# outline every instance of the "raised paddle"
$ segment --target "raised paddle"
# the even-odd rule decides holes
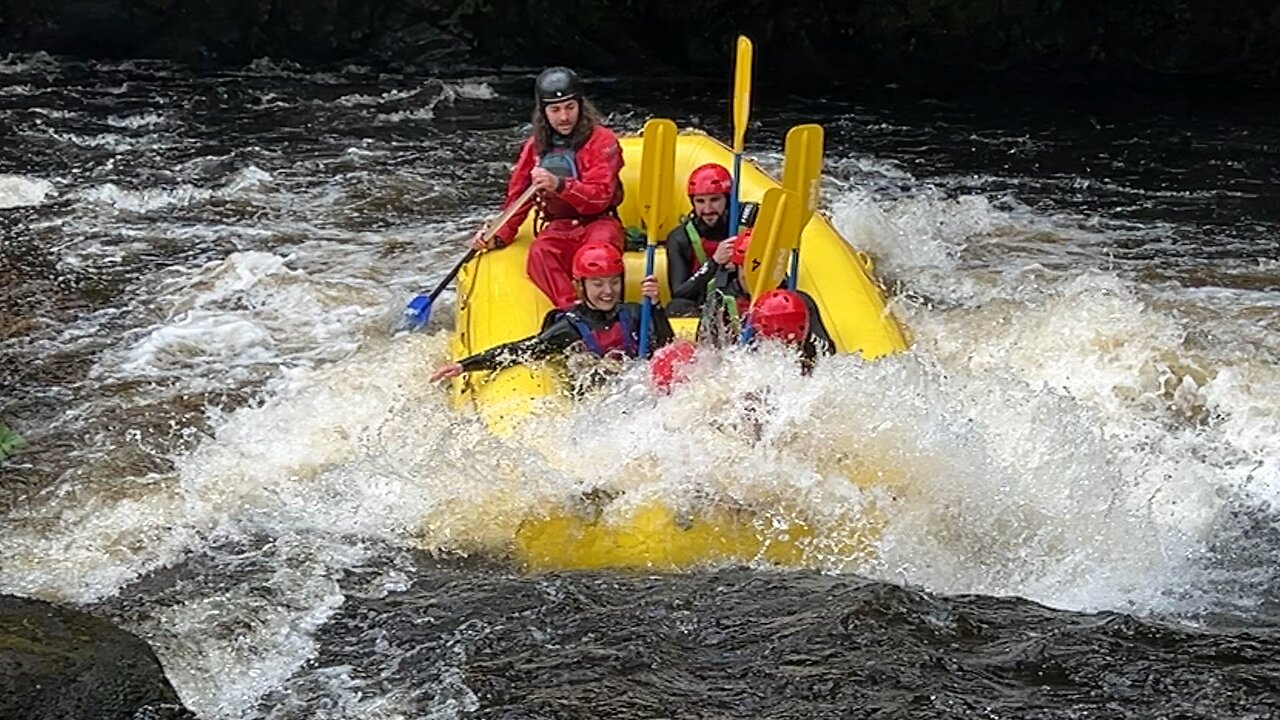
[[[473,247],[449,272],[429,295],[417,295],[406,305],[400,325],[400,329],[419,330],[426,326],[429,319],[433,303],[466,263],[472,260],[479,251]],[[485,243],[490,242],[499,229],[524,205],[530,201],[536,190],[531,185],[497,217],[488,222],[483,237]]]
[[[783,232],[786,216],[795,199],[789,190],[774,187],[766,191],[752,233],[752,238],[741,268],[742,284],[750,295],[752,307],[762,293],[778,287],[786,276],[790,245],[784,241]],[[751,338],[750,327],[744,324],[739,343],[746,344]]]
[[[647,235],[645,277],[654,273],[655,251],[658,239],[668,216],[673,194],[675,151],[677,128],[672,120],[655,118],[647,121],[643,129],[643,140],[640,183],[640,200],[642,207],[642,217]],[[652,311],[652,301],[646,295],[642,303],[639,336],[639,357],[648,357],[649,333]]]
[[[753,59],[753,46],[751,40],[745,36],[738,36],[736,47],[732,104],[733,118],[733,181],[729,199],[729,209],[728,226],[730,235],[737,234],[740,217],[740,185],[742,156],[749,117]]]
[[[750,295],[752,305],[761,294],[777,287],[785,279],[790,245],[784,241],[783,230],[795,198],[788,190],[774,187],[766,191],[752,233],[751,241],[741,269],[743,287]]]
[[[824,132],[821,126],[813,124],[792,127],[786,136],[782,186],[794,195],[795,204],[789,207],[783,229],[783,239],[791,244],[790,270],[788,278],[788,288],[795,291],[798,281],[798,263],[800,238],[805,227],[815,211],[818,204],[822,171]]]

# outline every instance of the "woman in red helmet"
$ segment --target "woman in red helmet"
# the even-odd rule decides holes
[[[687,191],[692,211],[670,232],[665,241],[667,260],[668,283],[673,297],[667,311],[672,316],[697,316],[706,302],[708,286],[718,271],[729,264],[732,247],[727,215],[728,197],[732,189],[732,177],[727,169],[717,163],[707,163],[696,168],[687,179]],[[754,216],[755,204],[744,204],[743,225],[749,225]]]
[[[587,243],[575,253],[572,263],[572,275],[577,301],[568,310],[554,310],[548,314],[538,335],[498,346],[436,369],[429,378],[434,381],[478,370],[496,370],[531,360],[545,359],[581,344],[585,350],[598,357],[622,354],[628,357],[637,357],[640,314],[639,303],[622,303],[624,262],[621,253],[614,245],[606,243]],[[675,335],[660,303],[657,277],[647,276],[642,283],[642,293],[653,302],[651,335],[654,348],[660,347],[671,341]]]
[[[587,242],[604,242],[622,249],[624,234],[615,210],[622,199],[622,186],[618,176],[624,161],[616,135],[603,125],[600,114],[582,93],[577,74],[565,67],[544,69],[535,82],[535,102],[531,135],[524,143],[510,177],[504,209],[532,185],[538,190],[533,201],[519,211],[495,233],[493,244],[501,248],[511,243],[531,209],[536,206],[535,235],[526,263],[527,274],[558,308],[567,308],[577,301],[571,277],[571,257]],[[482,230],[472,238],[473,247],[485,248]]]

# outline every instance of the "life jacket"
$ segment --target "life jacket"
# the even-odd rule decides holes
[[[576,161],[576,150],[567,144],[555,143],[543,153],[539,160],[539,165],[558,177],[565,179],[578,179],[579,173]]]
[[[723,240],[703,239],[697,229],[693,213],[685,216],[684,226],[694,253],[694,261],[691,268],[691,273],[696,273],[701,266],[706,264]],[[753,202],[742,203],[738,230],[739,234],[753,225],[758,208],[758,204]]]
[[[539,158],[538,166],[544,168],[563,180],[578,179],[577,154],[576,149],[569,145],[564,138],[556,136],[551,147],[544,151]],[[577,217],[577,211],[568,203],[554,196],[546,196],[539,194],[534,197],[538,212],[535,221],[535,231],[540,230],[543,223],[558,219],[571,219]]]
[[[634,357],[639,354],[638,341],[632,331],[632,314],[626,305],[619,305],[616,322],[606,328],[592,329],[578,316],[571,311],[564,313],[562,317],[569,321],[590,351],[598,357],[603,357],[611,351],[622,349],[628,356]]]
[[[702,238],[692,217],[686,221],[684,226],[694,253],[694,261],[691,268],[691,273],[696,273],[700,267],[707,263],[709,257],[713,255],[722,240],[710,240]]]
[[[606,139],[616,146],[616,140],[607,129],[598,126],[581,146],[572,146],[566,136],[554,135],[551,140],[551,145],[538,156],[538,165],[564,180],[581,180],[580,162],[585,162],[589,165],[595,162],[605,162]],[[534,226],[536,235],[546,224],[560,220],[576,220],[581,226],[606,216],[617,217],[616,207],[622,203],[624,188],[620,181],[615,183],[611,207],[596,215],[584,216],[570,203],[553,194],[535,196],[535,204],[538,210]]]

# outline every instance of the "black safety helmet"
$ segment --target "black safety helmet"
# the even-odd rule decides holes
[[[535,82],[535,99],[540,107],[568,100],[581,98],[581,90],[579,78],[573,71],[565,67],[558,66],[549,68],[540,73]]]

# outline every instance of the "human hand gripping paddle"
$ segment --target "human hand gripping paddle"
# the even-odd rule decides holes
[[[750,39],[744,36],[738,36],[736,48],[732,104],[733,116],[733,143],[732,147],[734,156],[731,191],[729,197],[729,209],[728,226],[730,235],[737,234],[740,217],[740,185],[742,157],[750,111],[750,101],[753,59],[753,45]]]
[[[651,119],[644,125],[640,188],[640,200],[642,204],[642,215],[647,235],[645,276],[649,277],[654,274],[655,249],[672,201],[674,176],[675,147],[677,130],[674,122],[668,119]],[[652,312],[652,300],[646,295],[642,304],[638,342],[639,357],[647,358]]]
[[[814,123],[792,127],[786,136],[782,186],[793,194],[794,204],[789,207],[783,229],[783,239],[791,243],[790,266],[788,277],[788,289],[795,290],[798,283],[798,267],[800,239],[804,229],[818,206],[823,159],[824,130]]]
[[[428,295],[418,295],[408,303],[403,313],[399,329],[412,331],[424,328],[428,322],[433,303],[466,263],[472,260],[480,251],[480,247],[487,246],[501,227],[523,206],[531,200],[537,188],[531,185],[498,216],[487,223],[472,247],[441,281],[437,287]]]

